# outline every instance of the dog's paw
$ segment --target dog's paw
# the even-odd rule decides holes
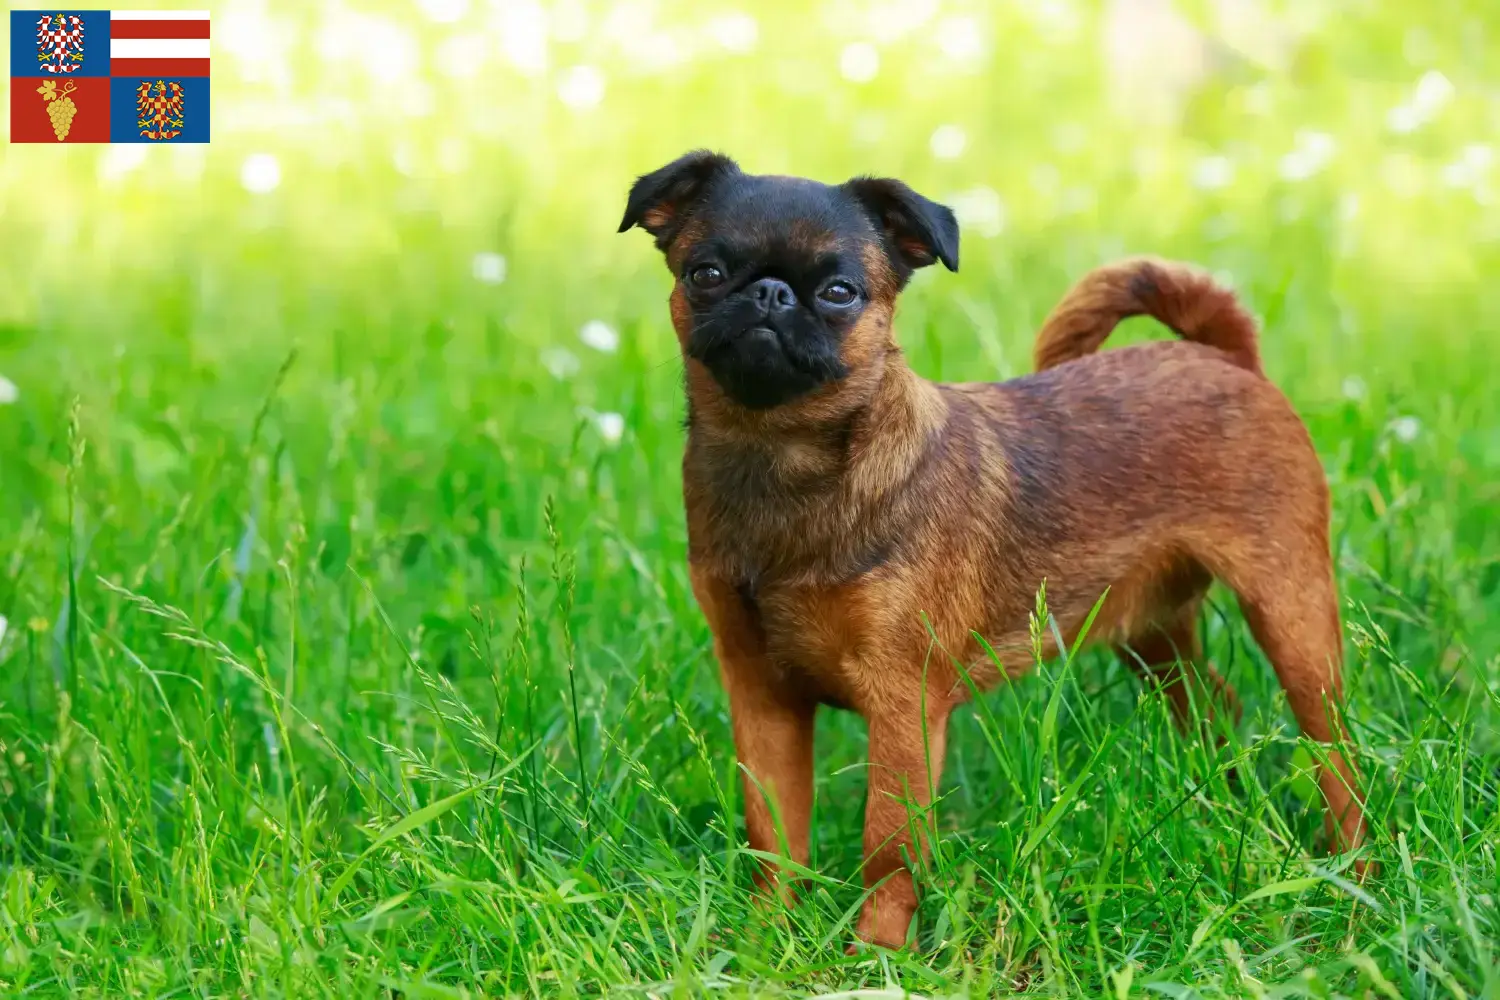
[[[856,931],[859,941],[865,944],[895,950],[905,948],[915,913],[915,904],[897,900],[881,899],[877,896],[866,901]],[[858,951],[859,945],[852,944],[848,953],[853,954]]]

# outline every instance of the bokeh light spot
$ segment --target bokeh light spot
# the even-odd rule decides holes
[[[880,66],[879,53],[873,45],[865,42],[857,42],[845,46],[840,57],[840,71],[842,76],[851,82],[864,83],[871,81],[878,75]]]
[[[279,160],[271,153],[255,153],[245,159],[240,170],[240,181],[245,190],[257,194],[264,194],[274,191],[281,183],[282,175]]]

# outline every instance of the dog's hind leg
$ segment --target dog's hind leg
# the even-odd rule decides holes
[[[1241,708],[1236,692],[1202,656],[1197,629],[1201,598],[1195,598],[1179,607],[1165,622],[1156,624],[1126,642],[1115,644],[1116,653],[1146,684],[1154,686],[1167,698],[1178,726],[1186,733],[1192,726],[1194,701],[1204,723],[1212,723],[1218,709],[1229,710],[1233,722],[1240,720]]]
[[[1348,737],[1343,723],[1342,640],[1335,584],[1325,536],[1318,545],[1312,537],[1292,553],[1281,547],[1265,547],[1226,566],[1225,580],[1237,593],[1251,631],[1274,668],[1303,735],[1327,747],[1327,766],[1320,767],[1319,784],[1328,809],[1325,824],[1335,851],[1359,848],[1366,836],[1363,802],[1355,769],[1341,748]]]

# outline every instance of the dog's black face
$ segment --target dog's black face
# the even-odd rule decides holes
[[[728,158],[698,152],[639,179],[632,190],[621,231],[638,224],[654,234],[675,274],[689,314],[679,334],[686,357],[703,363],[727,397],[746,408],[760,410],[784,405],[848,374],[843,348],[869,307],[889,307],[913,269],[936,260],[957,269],[957,227],[951,212],[892,180],[859,179],[836,187],[801,178],[744,175]]]
[[[848,193],[807,180],[735,175],[714,188],[711,199],[698,209],[699,234],[683,256],[677,274],[692,312],[692,328],[684,351],[705,365],[728,396],[747,408],[764,409],[783,404],[848,373],[839,353],[841,341],[869,302],[871,280],[860,254],[878,235]]]

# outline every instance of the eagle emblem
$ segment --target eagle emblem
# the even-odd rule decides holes
[[[38,61],[42,70],[51,73],[65,74],[74,72],[84,61],[83,43],[84,21],[79,15],[47,14],[38,19],[37,36]]]
[[[166,140],[174,138],[183,132],[185,119],[184,89],[180,82],[159,80],[155,82],[144,81],[136,88],[137,124],[141,136],[153,140]]]

